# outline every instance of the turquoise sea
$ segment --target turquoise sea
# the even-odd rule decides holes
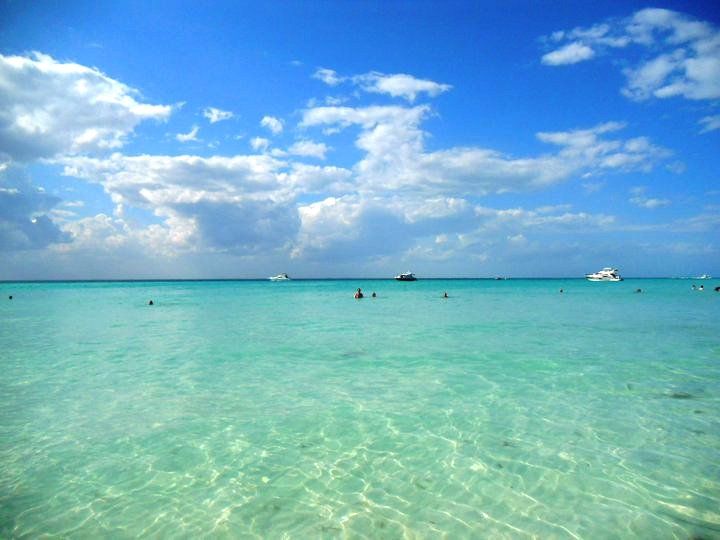
[[[0,537],[5,538],[623,538],[720,538],[720,294],[712,290],[720,281],[630,279],[620,283],[592,283],[581,280],[421,280],[410,284],[383,280],[129,282],[0,283]],[[368,295],[362,300],[352,299],[357,286]],[[692,291],[691,284],[705,284],[704,292]]]

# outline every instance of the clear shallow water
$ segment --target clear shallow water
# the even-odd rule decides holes
[[[720,297],[706,281],[706,292],[691,292],[689,280],[627,280],[622,283],[591,283],[580,280],[423,280],[413,283],[358,281],[67,283],[0,283],[0,537],[75,537],[446,538],[663,538],[720,537]],[[355,287],[379,293],[377,299],[352,300]]]

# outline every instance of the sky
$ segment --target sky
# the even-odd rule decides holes
[[[720,276],[720,10],[715,1],[382,1],[299,1],[237,2],[0,0],[0,280],[264,278],[284,271],[296,278],[388,277],[409,270],[421,277],[579,277],[605,266],[617,267],[624,276]]]

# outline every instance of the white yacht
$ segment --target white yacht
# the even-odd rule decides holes
[[[712,277],[711,276],[707,274],[702,274],[704,275],[698,276],[694,279],[712,279]]]
[[[622,281],[623,279],[620,275],[617,269],[608,267],[606,267],[601,270],[597,272],[590,274],[586,274],[586,278],[590,281]]]
[[[275,276],[274,276],[267,278],[271,281],[289,281],[290,279],[287,273],[282,273]]]
[[[399,275],[395,276],[395,280],[402,281],[416,281],[417,279],[413,272],[406,272],[405,273],[397,274]]]

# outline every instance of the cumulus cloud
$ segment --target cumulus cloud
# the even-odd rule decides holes
[[[143,103],[137,91],[109,77],[98,70],[74,63],[59,62],[47,55],[36,53],[30,56],[0,56],[0,148],[11,160],[25,162],[62,154],[86,152],[120,148],[138,124],[146,120],[166,120],[172,110],[172,106]]]
[[[329,86],[336,86],[347,81],[369,93],[384,94],[394,97],[402,98],[413,103],[419,95],[425,94],[431,98],[452,89],[452,85],[440,83],[430,80],[417,78],[411,75],[402,73],[394,74],[385,74],[375,71],[363,74],[345,77],[339,75],[336,71],[322,67],[316,71],[313,77],[322,81]]]
[[[720,115],[712,115],[701,118],[700,123],[704,126],[700,133],[705,133],[716,130],[720,129]]]
[[[233,113],[229,111],[225,111],[217,108],[212,107],[204,108],[203,116],[212,124],[229,119],[234,117]]]
[[[604,53],[612,49],[634,47],[651,53],[651,57],[642,56],[642,60],[623,69],[627,82],[621,93],[632,100],[660,99],[678,97],[695,100],[720,99],[720,29],[711,23],[697,20],[678,12],[665,9],[649,8],[638,11],[627,19],[615,20],[588,28],[577,28],[573,30],[556,32],[545,41],[551,43],[568,42],[563,46],[544,55],[541,61],[548,65],[568,64],[591,59],[598,53]]]
[[[451,89],[451,85],[438,83],[430,80],[419,79],[407,74],[396,74],[388,75],[376,72],[372,72],[367,74],[354,77],[353,80],[357,83],[367,92],[385,94],[395,97],[400,97],[413,103],[419,94],[426,94],[432,98]]]
[[[137,223],[131,223],[120,217],[101,214],[68,221],[60,225],[70,242],[52,245],[48,250],[59,272],[71,278],[80,279],[96,276],[114,278],[121,276],[134,275],[146,277],[187,276],[189,267],[177,263],[179,257],[198,252],[198,231],[194,220],[175,217],[167,219],[172,223],[152,224],[140,227]],[[208,256],[205,250],[203,257]]]
[[[344,78],[339,76],[335,70],[324,68],[320,68],[313,74],[313,78],[315,78],[330,86],[336,86],[343,82]]]
[[[319,254],[330,253],[334,256],[355,259],[359,252],[364,256],[381,257],[388,253],[410,248],[419,238],[441,235],[470,228],[474,219],[471,205],[465,200],[451,197],[426,199],[415,196],[383,196],[352,194],[343,194],[298,206],[302,224],[294,255],[301,256],[311,253]],[[392,240],[388,234],[391,229],[394,234]]]
[[[592,58],[595,54],[592,48],[579,42],[572,42],[556,50],[544,55],[541,60],[543,64],[550,65],[555,65],[574,64]]]
[[[462,194],[483,195],[494,193],[529,191],[568,180],[576,175],[617,171],[649,171],[656,163],[669,156],[668,151],[651,143],[648,138],[640,137],[624,140],[607,136],[624,128],[624,123],[610,122],[590,128],[559,132],[538,133],[539,140],[560,147],[556,153],[525,157],[510,156],[492,149],[472,147],[458,147],[432,152],[424,151],[425,134],[420,127],[429,110],[426,106],[408,108],[387,106],[361,108],[339,107],[321,107],[305,110],[301,126],[332,126],[343,129],[356,124],[361,130],[355,145],[366,153],[355,167],[359,189],[374,191],[397,190],[441,194]]]
[[[182,216],[191,216],[197,224],[198,232],[205,247],[219,250],[246,254],[261,253],[269,249],[281,248],[297,233],[299,222],[296,209],[294,204],[270,199],[244,198],[226,203],[217,201],[201,201],[177,205],[174,210]]]
[[[132,245],[150,246],[165,253],[198,250],[239,254],[286,252],[311,261],[323,256],[352,261],[412,250],[428,238],[434,239],[422,251],[442,258],[452,252],[453,239],[470,246],[473,231],[503,228],[502,239],[526,234],[521,224],[547,230],[587,226],[590,216],[560,208],[539,209],[533,213],[493,212],[472,207],[470,198],[487,194],[536,190],[586,174],[648,170],[667,153],[644,137],[620,138],[624,123],[610,122],[586,129],[539,133],[537,138],[551,146],[552,151],[530,156],[511,156],[489,148],[459,147],[427,151],[422,123],[432,112],[424,106],[316,107],[303,111],[300,127],[307,132],[314,129],[357,130],[355,145],[364,154],[351,170],[334,166],[319,166],[295,161],[295,157],[326,158],[327,146],[307,138],[296,142],[283,153],[267,153],[270,141],[257,137],[250,142],[262,154],[229,157],[167,156],[124,156],[118,153],[104,159],[70,155],[55,161],[65,166],[64,174],[100,184],[116,206],[115,218],[104,218],[65,229],[77,243],[83,238],[83,230],[110,243],[119,243],[124,234]],[[126,232],[122,209],[133,207],[152,212],[161,223]],[[398,231],[390,243],[386,237],[389,229]],[[434,241],[444,235],[445,242]]]
[[[355,187],[352,181],[352,171],[341,167],[333,166],[321,166],[298,163],[293,163],[288,172],[279,174],[279,180],[282,185],[293,188],[297,194],[325,193],[346,193],[354,191]]]
[[[132,157],[115,154],[107,159],[72,157],[60,161],[65,165],[64,174],[101,184],[116,205],[146,209],[163,219],[163,238],[174,238],[170,245],[181,246],[193,240],[197,245],[210,249],[233,251],[254,251],[265,248],[270,249],[284,244],[296,231],[298,223],[294,200],[297,187],[285,169],[285,164],[268,155],[200,158],[196,156],[138,156]]]
[[[197,135],[199,131],[199,127],[196,125],[187,133],[180,133],[175,136],[176,140],[183,143],[188,142],[193,142],[198,141]]]
[[[270,142],[268,139],[260,137],[255,137],[250,140],[250,144],[253,150],[263,152],[267,150],[270,144]]]
[[[133,231],[121,218],[114,218],[101,213],[97,215],[76,220],[70,221],[64,225],[65,232],[72,237],[74,243],[59,247],[59,252],[87,249],[97,250],[103,252],[113,251],[128,244]]]
[[[249,141],[256,154],[230,156],[108,155],[107,148],[119,148],[143,119],[166,119],[171,107],[143,104],[137,92],[91,68],[60,63],[41,55],[33,57],[0,57],[0,82],[10,90],[0,95],[0,148],[10,149],[0,165],[0,250],[27,250],[46,247],[70,261],[74,254],[117,261],[125,255],[147,261],[149,257],[221,256],[226,257],[289,254],[304,261],[358,261],[400,257],[421,257],[439,262],[454,257],[485,261],[506,249],[540,250],[535,234],[542,232],[564,239],[580,231],[614,228],[615,217],[574,211],[568,204],[534,209],[479,207],[478,197],[509,192],[529,192],[571,180],[606,175],[613,172],[647,172],[670,154],[647,138],[623,136],[624,124],[615,121],[584,128],[537,133],[538,140],[547,145],[543,152],[512,156],[497,149],[466,145],[428,150],[423,123],[434,113],[428,105],[412,105],[422,97],[434,97],[450,90],[450,86],[410,75],[373,72],[345,78],[328,69],[315,74],[329,85],[350,84],[358,90],[400,99],[395,106],[342,107],[338,98],[302,111],[299,139],[283,150],[271,149],[269,139],[257,136]],[[4,175],[20,157],[27,159],[48,158],[64,167],[64,174],[101,186],[115,207],[114,211],[87,217],[90,207],[75,215],[79,200],[64,203],[24,180]],[[561,48],[568,43],[586,44],[594,52],[624,46],[611,24],[559,33],[552,38]],[[352,139],[360,156],[351,168],[307,162],[327,159],[330,148],[312,130],[328,135],[348,130],[336,140]],[[673,77],[675,63],[687,57],[678,55],[647,69],[640,78],[649,86]],[[286,127],[281,119],[265,115],[259,124],[276,136]],[[633,192],[631,203],[651,208],[670,202]],[[231,112],[209,107],[202,112],[211,124],[232,117]],[[569,49],[553,61],[566,63],[588,52]],[[176,135],[179,142],[197,141],[200,128],[195,126],[187,133]],[[678,30],[678,40],[700,35],[702,28]],[[715,128],[713,116],[702,121],[708,131]],[[76,119],[62,113],[63,106],[78,114]],[[639,29],[629,41],[639,43]],[[29,90],[20,92],[23,80]]]
[[[632,189],[631,192],[632,197],[628,200],[634,205],[642,208],[653,209],[670,205],[671,201],[669,199],[653,198],[646,196],[646,188],[640,186]]]
[[[380,260],[392,254],[394,259],[401,259],[445,261],[455,258],[465,260],[472,258],[481,261],[511,256],[511,251],[518,247],[542,252],[543,246],[530,241],[530,236],[543,234],[565,239],[588,230],[611,230],[616,224],[615,216],[571,211],[565,206],[526,209],[520,208],[498,209],[472,205],[467,200],[452,197],[425,199],[418,197],[383,197],[355,195],[343,195],[300,206],[299,211],[302,224],[293,256],[306,259],[330,257],[339,260],[365,261],[369,258]],[[388,235],[387,230],[392,230],[394,234]]]
[[[594,214],[583,212],[572,212],[565,210],[561,207],[554,211],[549,211],[545,208],[530,210],[522,208],[498,209],[476,206],[475,212],[481,223],[478,231],[488,231],[492,229],[500,229],[504,231],[511,229],[531,231],[540,229],[558,231],[590,226],[601,228],[607,228],[614,224],[616,219],[614,216],[605,214]]]
[[[321,201],[305,205],[301,205],[298,209],[301,225],[297,241],[292,253],[294,258],[302,257],[311,260],[319,257],[348,261],[358,261],[380,257],[409,248],[413,242],[413,236],[407,232],[408,225],[396,213],[386,207],[383,201],[363,198],[356,195],[347,195],[340,197],[329,197]],[[396,234],[388,235],[387,230],[393,230]]]
[[[312,157],[323,160],[325,159],[328,148],[325,143],[320,143],[308,140],[302,140],[296,142],[288,149],[288,153],[299,156]]]
[[[275,135],[282,133],[284,126],[283,121],[275,117],[269,116],[264,116],[260,123],[261,126],[266,128],[270,131]]]

